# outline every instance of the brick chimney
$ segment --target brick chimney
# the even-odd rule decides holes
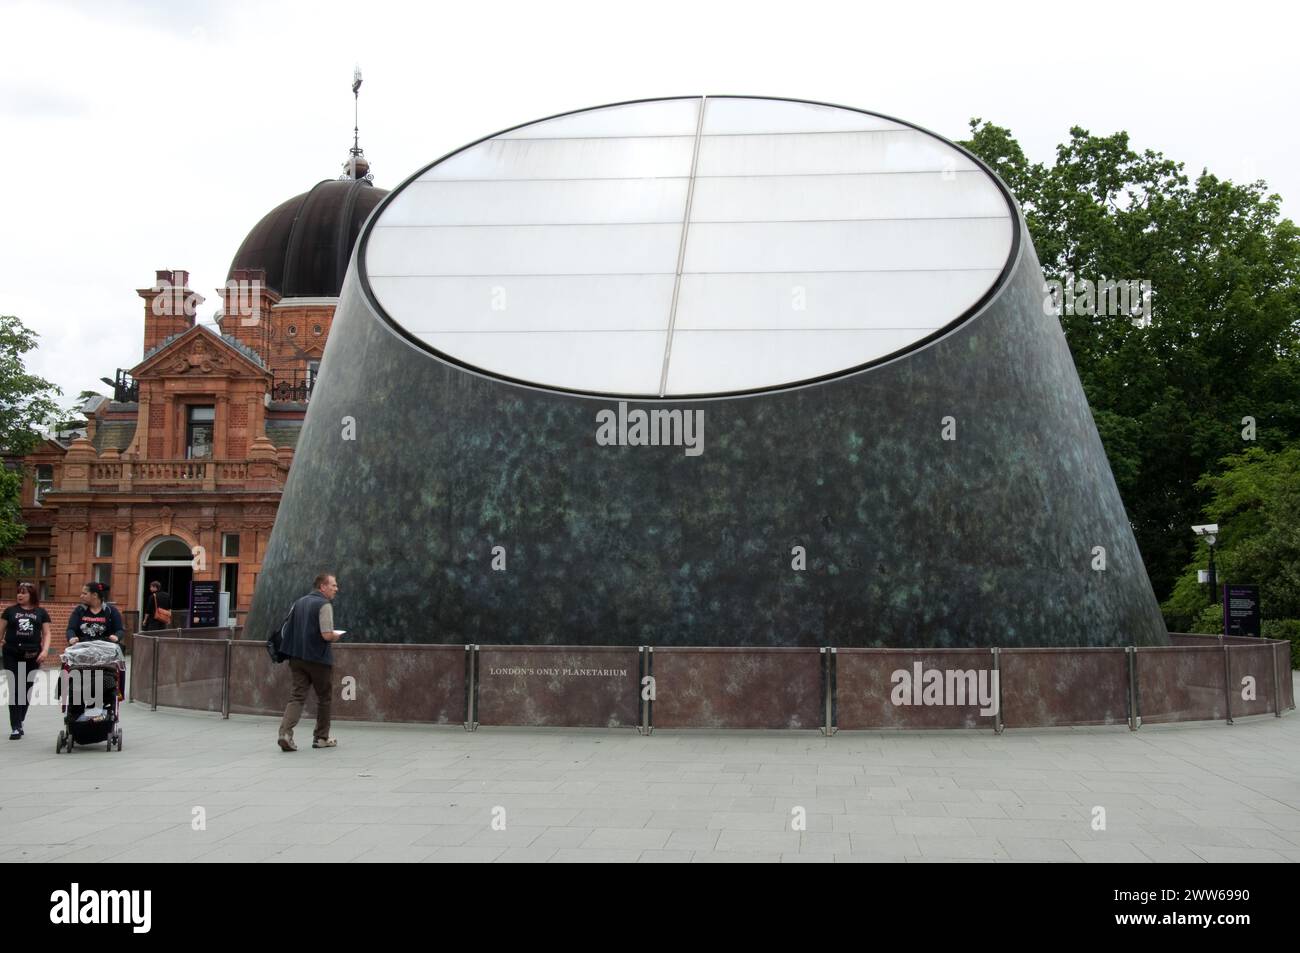
[[[235,269],[223,288],[218,289],[223,299],[223,315],[220,322],[222,334],[233,338],[252,349],[269,365],[271,307],[280,300],[280,295],[268,286],[264,269]]]
[[[138,289],[137,293],[144,299],[145,307],[144,340],[144,354],[171,337],[187,330],[194,326],[197,309],[204,299],[188,288],[188,272],[183,270],[158,270],[153,288]]]

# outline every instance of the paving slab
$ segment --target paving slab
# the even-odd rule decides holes
[[[521,729],[338,723],[336,749],[279,751],[274,718],[189,712],[126,704],[124,752],[96,747],[55,755],[60,712],[52,705],[31,708],[25,739],[0,745],[0,862],[699,862],[1295,862],[1300,856],[1300,721],[1295,712],[1223,723],[1043,730],[844,733],[664,731]]]

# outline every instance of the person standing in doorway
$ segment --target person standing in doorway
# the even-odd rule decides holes
[[[321,573],[315,578],[313,591],[299,598],[292,608],[281,651],[288,659],[293,682],[289,701],[279,729],[278,745],[284,752],[297,751],[292,732],[300,719],[309,686],[315,692],[317,709],[312,748],[336,747],[337,741],[330,736],[330,710],[333,691],[333,660],[331,644],[345,633],[334,629],[332,601],[340,588],[333,574]]]
[[[155,580],[149,584],[149,594],[146,600],[145,622],[142,631],[150,631],[170,628],[172,620],[170,595],[163,591],[159,581]]]
[[[37,676],[49,650],[51,638],[50,620],[47,611],[40,607],[37,590],[31,582],[21,582],[17,590],[16,603],[6,608],[0,616],[0,638],[3,642],[3,666],[9,681],[10,702],[9,709],[11,728],[10,740],[20,740],[24,734],[23,725],[28,707],[27,703],[29,682]]]

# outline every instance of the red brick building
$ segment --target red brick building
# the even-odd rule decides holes
[[[216,326],[195,324],[195,308],[203,299],[189,289],[187,271],[158,270],[153,284],[136,292],[143,304],[143,357],[132,369],[117,369],[113,398],[93,398],[84,404],[85,431],[47,440],[25,458],[5,462],[24,469],[23,514],[28,533],[12,554],[20,565],[18,579],[0,580],[0,599],[13,600],[18,580],[34,581],[59,622],[88,579],[109,583],[111,599],[134,623],[148,584],[156,578],[171,595],[178,625],[184,625],[191,581],[215,580],[228,599],[229,617],[238,620],[248,608],[329,331],[343,277],[362,223],[387,192],[373,187],[363,155],[346,161],[344,177],[324,181],[273,209],[253,227],[232,260]]]

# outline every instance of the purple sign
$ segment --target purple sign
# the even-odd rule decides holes
[[[1246,585],[1224,584],[1223,592],[1224,631],[1225,635],[1261,636],[1261,618],[1258,586]]]
[[[218,582],[214,581],[192,581],[190,589],[190,626],[195,628],[208,627],[216,627],[218,623]]]

